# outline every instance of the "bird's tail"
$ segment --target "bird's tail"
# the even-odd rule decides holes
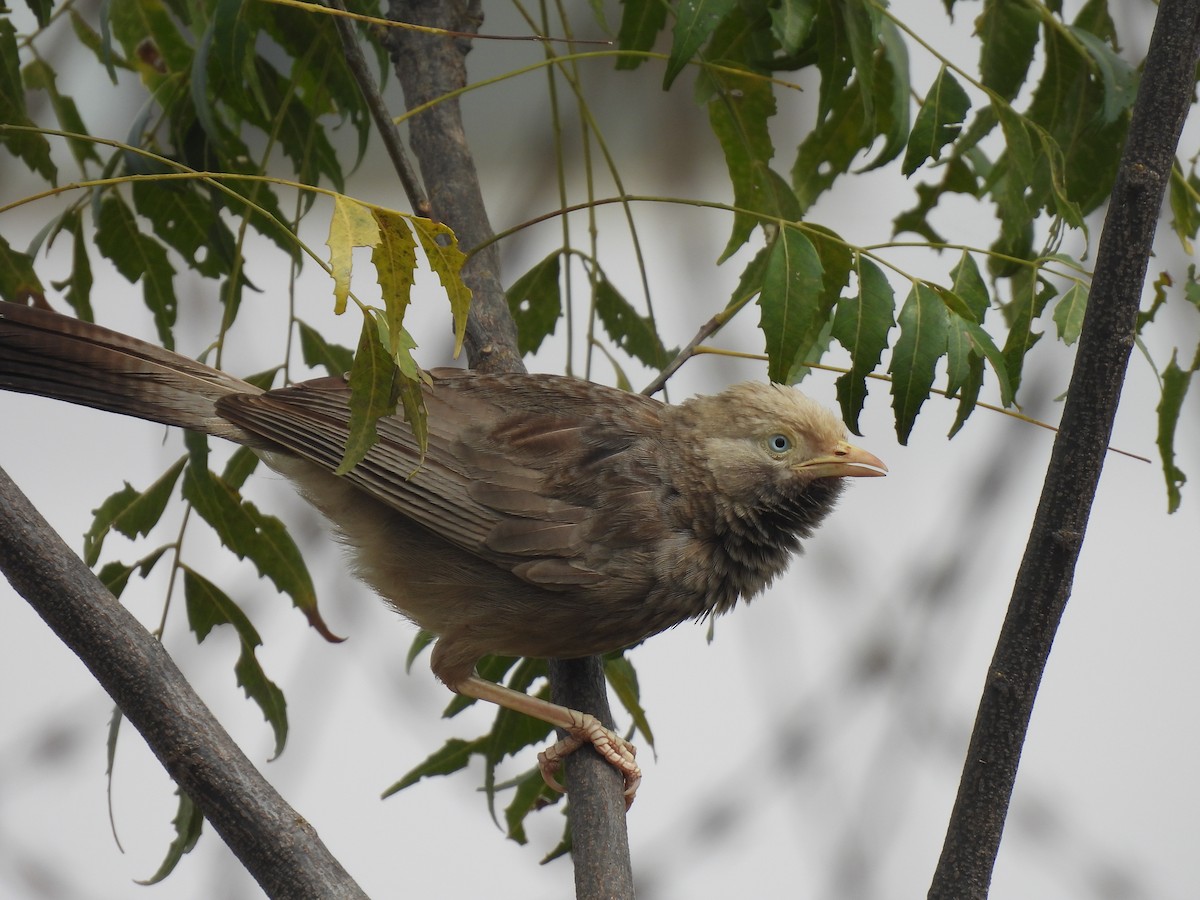
[[[253,442],[247,432],[218,416],[215,406],[217,399],[230,394],[261,393],[259,388],[213,368],[145,342],[96,325],[45,310],[0,301],[0,388],[56,399],[224,437],[240,443]]]

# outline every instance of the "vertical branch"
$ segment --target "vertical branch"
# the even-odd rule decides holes
[[[1098,249],[1096,270],[1071,380],[1040,501],[983,692],[944,846],[928,896],[937,900],[986,898],[1034,700],[1067,599],[1112,427],[1134,338],[1136,318],[1155,231],[1177,144],[1191,100],[1200,46],[1200,0],[1161,0],[1126,144]]]
[[[632,879],[625,826],[622,779],[588,746],[569,757],[566,772],[569,794],[577,898],[593,900],[633,896]],[[466,139],[458,100],[442,100],[410,120],[410,137],[435,217],[453,229],[462,247],[477,247],[494,236],[486,213],[477,171]],[[465,342],[471,366],[486,371],[524,371],[513,323],[501,285],[498,248],[493,244],[471,256],[462,274],[473,295]],[[386,42],[409,109],[437,99],[466,84],[465,56],[471,47],[468,40],[393,28]],[[555,701],[612,723],[600,659],[552,661],[551,674]],[[478,1],[391,0],[388,15],[392,20],[434,26],[458,32],[475,33],[482,19]]]

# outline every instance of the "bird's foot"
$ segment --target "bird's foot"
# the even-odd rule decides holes
[[[546,784],[558,792],[564,792],[565,788],[555,777],[565,758],[586,744],[591,743],[598,754],[620,772],[625,780],[624,793],[627,809],[632,805],[641,779],[641,771],[636,761],[636,747],[597,720],[594,716],[572,710],[573,718],[571,725],[566,728],[568,735],[538,755],[539,768]]]

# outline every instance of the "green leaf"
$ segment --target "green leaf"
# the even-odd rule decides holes
[[[33,260],[29,254],[13,249],[6,239],[0,234],[0,299],[25,305],[31,300],[45,302],[45,291],[34,269]]]
[[[605,677],[617,697],[632,719],[635,727],[645,738],[647,745],[654,748],[654,737],[645,711],[640,702],[640,691],[636,672],[632,664],[624,655],[617,655],[605,659],[604,664]]]
[[[83,554],[86,563],[91,567],[97,563],[105,536],[113,529],[130,538],[146,535],[159,521],[186,461],[185,456],[175,463],[146,490],[139,493],[127,481],[123,489],[109,496],[93,513],[93,522],[84,537]]]
[[[215,626],[228,624],[233,627],[237,634],[241,645],[240,654],[234,669],[238,685],[242,687],[247,697],[258,705],[274,734],[275,746],[273,758],[277,758],[284,748],[288,730],[286,703],[283,693],[265,674],[256,656],[256,648],[262,645],[260,636],[240,607],[214,584],[191,569],[183,566],[185,596],[189,626],[202,643]]]
[[[1136,95],[1139,78],[1137,70],[1115,52],[1108,42],[1081,27],[1069,26],[1070,32],[1087,50],[1101,75],[1103,86],[1103,101],[1101,105],[1101,120],[1103,124],[1112,124],[1121,115],[1132,108]]]
[[[771,20],[772,32],[784,53],[788,55],[796,54],[808,40],[815,19],[818,14],[818,0],[783,0],[777,5],[772,5],[768,10]]]
[[[314,368],[323,367],[331,377],[343,377],[351,371],[355,354],[348,348],[328,342],[320,332],[300,320],[296,320],[299,332],[302,357],[306,365]]]
[[[777,232],[770,245],[758,304],[760,308],[760,327],[764,334],[769,364],[768,373],[771,381],[784,382],[795,364],[802,361],[819,336],[827,318],[818,301],[823,287],[823,270],[819,256],[812,242],[804,233],[794,227],[784,227]]]
[[[386,798],[416,783],[424,778],[440,775],[447,775],[465,768],[469,763],[472,755],[484,753],[484,737],[473,741],[467,741],[460,739],[448,739],[444,745],[383,792],[382,797]]]
[[[85,135],[89,133],[80,115],[75,101],[70,97],[60,93],[57,86],[57,75],[51,66],[41,59],[35,59],[25,66],[22,72],[24,84],[30,89],[39,89],[46,92],[61,130],[72,133]],[[92,142],[78,139],[68,139],[68,146],[81,170],[88,161],[99,164],[101,160]]]
[[[173,282],[175,271],[168,261],[167,252],[157,240],[141,232],[132,211],[116,193],[108,193],[102,201],[97,219],[96,244],[104,256],[111,260],[119,272],[132,283],[142,280],[144,302],[153,314],[160,342],[168,349],[174,349],[173,329],[176,319],[178,305]]]
[[[1181,502],[1181,487],[1186,481],[1186,475],[1175,462],[1174,438],[1185,396],[1192,378],[1200,363],[1200,349],[1199,347],[1191,369],[1183,370],[1178,366],[1175,352],[1162,374],[1162,395],[1157,409],[1158,417],[1158,428],[1157,443],[1162,461],[1168,496],[1168,512],[1175,513]]]
[[[512,284],[506,295],[510,312],[518,329],[518,349],[522,356],[536,352],[544,339],[555,331],[556,325],[563,312],[560,284],[560,261],[563,251],[555,250]]]
[[[674,353],[665,348],[655,328],[655,324],[651,317],[640,315],[606,278],[600,273],[595,286],[595,305],[596,313],[607,334],[621,349],[647,366],[656,369],[661,369],[673,358]]]
[[[1055,307],[1053,317],[1058,329],[1059,338],[1068,346],[1072,345],[1078,338],[1081,332],[1089,292],[1087,286],[1076,281],[1062,296]]]
[[[736,0],[680,0],[676,8],[676,18],[673,34],[672,47],[664,75],[663,89],[668,90],[677,76],[698,51],[700,47],[710,36],[720,22],[736,4]]]
[[[929,159],[940,159],[942,148],[958,136],[970,105],[970,99],[944,64],[928,92],[914,122],[902,168],[903,175],[909,176]]]
[[[813,299],[814,315],[820,319],[820,326],[817,334],[807,348],[800,351],[788,374],[787,381],[792,384],[798,383],[811,372],[810,364],[820,362],[832,339],[832,322],[836,305],[848,283],[854,255],[844,240],[832,231],[817,225],[811,225],[806,233],[817,252],[821,267],[821,289]]]
[[[189,463],[184,472],[183,495],[214,530],[223,544],[240,558],[250,560],[261,575],[270,579],[280,591],[288,595],[295,606],[305,615],[311,626],[327,640],[334,642],[341,640],[331,632],[321,617],[312,581],[299,549],[279,519],[264,514],[207,468],[207,447],[203,436],[188,431],[184,437],[190,453]]]
[[[66,213],[61,221],[61,228],[72,235],[72,261],[70,271],[66,279],[51,282],[55,290],[64,291],[64,298],[74,311],[77,317],[85,321],[94,321],[94,316],[90,301],[90,297],[93,280],[90,260],[87,249],[87,239],[84,232],[80,210],[71,210]]]
[[[882,270],[859,252],[855,256],[856,296],[840,298],[833,321],[832,335],[851,355],[851,371],[837,378],[836,389],[843,418],[851,432],[860,436],[859,419],[867,394],[867,377],[878,365],[887,344],[888,335],[894,324],[894,292]]]
[[[504,814],[507,837],[519,844],[523,845],[527,843],[528,839],[524,826],[524,821],[529,814],[556,801],[561,795],[551,789],[545,783],[539,770],[534,768],[518,779],[512,800],[506,808]]]
[[[711,127],[721,146],[734,194],[734,205],[746,211],[775,213],[774,208],[764,209],[771,188],[767,183],[770,158],[775,154],[767,121],[776,114],[776,102],[770,84],[762,78],[728,71],[708,69],[697,81],[697,94],[706,103]],[[730,238],[720,259],[725,260],[748,239],[759,220],[749,212],[736,212]]]
[[[983,11],[976,21],[976,31],[980,41],[980,70],[983,84],[1006,101],[1011,101],[1016,95],[1026,79],[1037,44],[1040,17],[1036,8],[1007,0],[985,0]]]
[[[349,379],[351,393],[349,431],[346,448],[335,474],[344,475],[365,458],[366,454],[378,439],[377,423],[380,418],[395,413],[399,397],[398,368],[388,347],[384,345],[379,325],[371,314],[364,316],[363,326]]]
[[[915,282],[899,314],[898,321],[900,332],[893,350],[893,355],[889,371],[892,376],[893,409],[895,413],[897,434],[901,444],[906,444],[921,406],[928,397],[934,379],[936,363],[946,351],[947,311],[936,291],[925,282]]]
[[[113,34],[121,44],[127,57],[139,73],[143,81],[151,90],[176,76],[185,76],[190,73],[194,54],[188,40],[181,33],[174,17],[161,0],[108,0],[109,20]]]
[[[1193,165],[1190,175],[1185,176],[1178,161],[1173,164],[1169,187],[1169,200],[1173,218],[1172,226],[1186,254],[1190,256],[1195,252],[1192,242],[1200,228],[1200,182]]]
[[[28,117],[25,99],[25,92],[19,69],[20,52],[17,46],[15,27],[6,15],[0,19],[0,124],[32,127],[36,124]],[[52,184],[56,183],[57,171],[51,159],[49,142],[43,134],[0,128],[0,144],[25,163],[28,168]]]
[[[97,574],[98,578],[114,596],[119,597],[123,592],[128,583],[129,578],[136,572],[143,578],[147,577],[168,549],[172,549],[168,544],[156,549],[137,562],[130,564],[126,564],[119,562],[114,562],[104,565]]]
[[[187,262],[189,267],[205,276],[214,278],[230,273],[237,250],[235,238],[220,214],[220,208],[205,188],[197,182],[156,182],[140,180],[134,183],[132,192],[135,209],[153,223],[155,236],[179,253]]]
[[[193,849],[201,834],[204,818],[202,814],[189,797],[181,788],[177,788],[175,793],[179,798],[176,815],[173,820],[175,836],[168,849],[167,854],[157,871],[149,879],[135,882],[144,885],[157,884],[167,877],[174,869],[182,857]]]
[[[1033,324],[1041,315],[1049,301],[1057,292],[1053,285],[1036,275],[1031,270],[1023,268],[1013,279],[1013,300],[1003,308],[1010,330],[1003,349],[1007,370],[1011,379],[1014,392],[1019,388],[1025,356],[1041,337],[1041,332],[1033,332]]]
[[[623,11],[618,33],[619,49],[627,51],[648,51],[652,49],[658,34],[665,26],[669,6],[659,0],[622,0]],[[641,56],[619,56],[615,68],[622,69],[634,69],[646,60]]]
[[[52,0],[26,0],[26,4],[34,14],[39,28],[43,28],[49,23],[53,5]]]

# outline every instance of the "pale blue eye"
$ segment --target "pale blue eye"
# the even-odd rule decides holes
[[[781,454],[789,451],[792,447],[792,442],[786,435],[780,434],[773,434],[767,440],[768,449],[773,453]]]

